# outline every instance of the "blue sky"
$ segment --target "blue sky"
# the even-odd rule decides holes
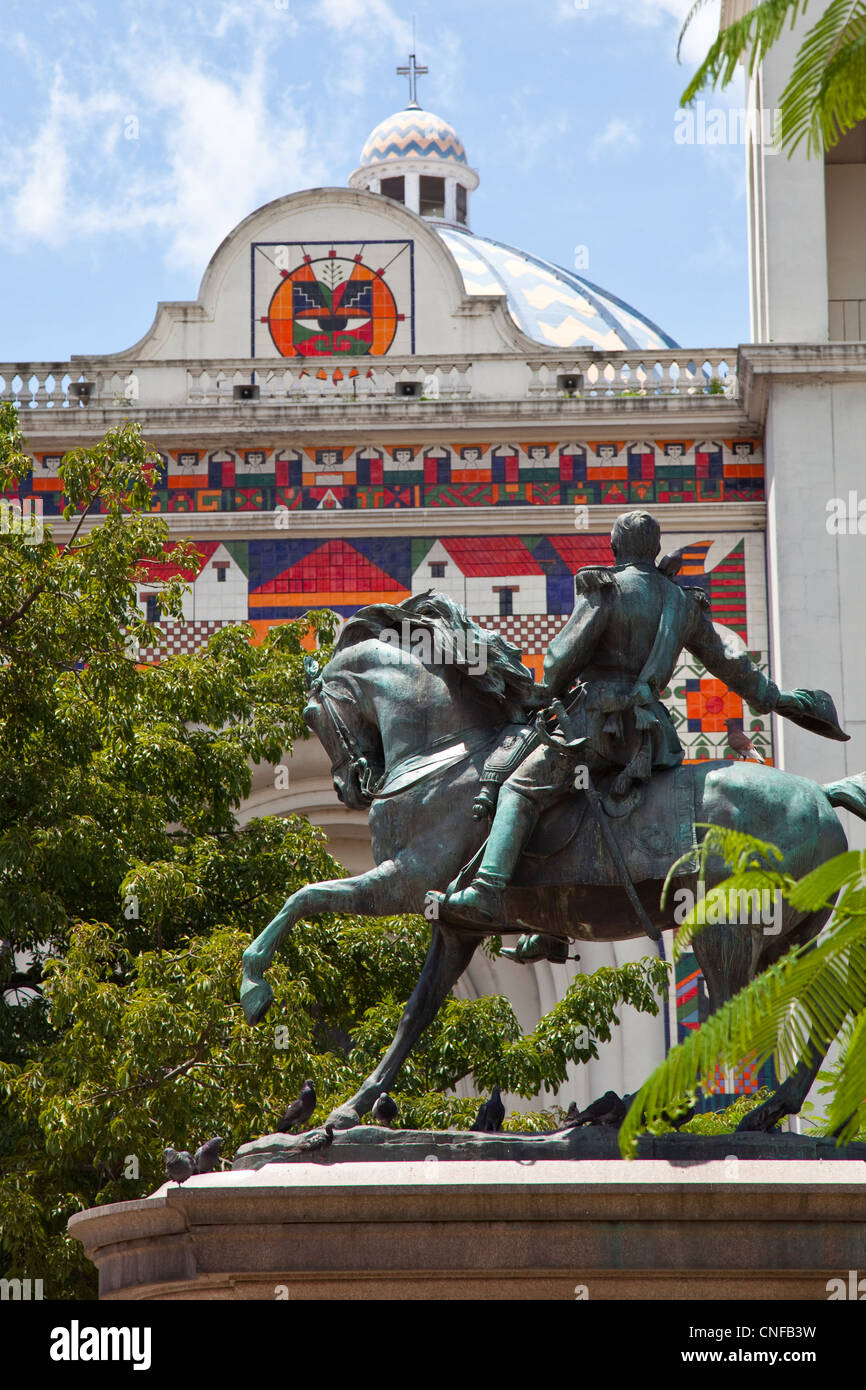
[[[407,102],[407,84],[393,72],[411,48],[411,15],[416,15],[418,60],[431,70],[419,83],[420,104],[452,121],[482,179],[471,206],[473,229],[570,267],[576,246],[588,247],[587,277],[633,304],[687,347],[731,346],[749,337],[743,147],[678,143],[673,139],[679,95],[714,32],[717,10],[711,1],[688,37],[683,65],[675,62],[676,38],[688,0],[390,0],[56,0],[5,0],[0,62],[0,361],[63,360],[72,353],[116,352],[136,342],[152,322],[157,300],[194,299],[208,259],[227,232],[258,205],[299,188],[345,184],[371,127]],[[741,104],[741,91],[705,95],[707,108]]]

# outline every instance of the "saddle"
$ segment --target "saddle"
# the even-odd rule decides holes
[[[697,842],[695,832],[695,779],[692,765],[683,765],[672,770],[657,772],[645,786],[637,806],[627,816],[609,820],[633,883],[665,878],[672,864],[685,855],[692,856],[682,869],[683,874],[697,872]],[[513,886],[579,882],[585,884],[615,886],[622,881],[594,817],[587,814],[588,804],[585,792],[577,791],[543,812],[515,873]],[[605,792],[604,780],[599,780],[598,791]]]

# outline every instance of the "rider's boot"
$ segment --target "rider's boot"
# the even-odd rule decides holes
[[[443,914],[447,919],[485,926],[501,925],[504,921],[503,894],[511,880],[521,854],[537,822],[539,811],[531,801],[507,787],[502,788],[494,820],[479,870],[469,887],[455,892],[448,891],[443,902]]]

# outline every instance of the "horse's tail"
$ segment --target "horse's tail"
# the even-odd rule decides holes
[[[846,809],[861,819],[866,820],[866,773],[861,773],[823,785],[823,790],[833,807]]]

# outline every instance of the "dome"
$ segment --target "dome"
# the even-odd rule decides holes
[[[440,116],[412,104],[406,108],[388,117],[376,126],[365,143],[360,156],[360,167],[408,158],[435,159],[467,166],[465,147],[452,126]]]
[[[630,305],[576,273],[507,245],[456,227],[437,227],[437,231],[458,264],[467,294],[488,295],[505,293],[512,318],[524,334],[551,348],[587,347],[602,351],[634,350],[649,351],[679,346],[668,334]]]

